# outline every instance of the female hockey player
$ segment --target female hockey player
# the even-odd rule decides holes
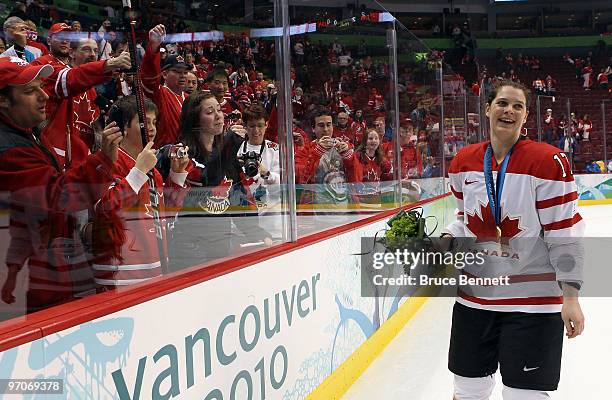
[[[559,381],[564,324],[568,338],[573,338],[583,333],[584,319],[578,299],[578,292],[582,283],[583,249],[580,242],[585,222],[576,210],[577,196],[576,187],[567,157],[554,146],[525,139],[521,135],[522,127],[527,120],[530,92],[524,85],[510,81],[500,81],[492,90],[485,110],[490,123],[491,141],[465,147],[454,157],[449,169],[451,188],[458,205],[457,220],[445,229],[442,236],[454,238],[466,237],[471,239],[470,248],[489,249],[485,265],[466,266],[461,273],[473,277],[509,276],[509,285],[497,288],[469,286],[460,288],[454,308],[449,353],[449,370],[455,374],[454,400],[487,400],[494,387],[494,375],[499,365],[503,383],[503,399],[508,400],[536,400],[549,398],[547,391],[556,390]]]

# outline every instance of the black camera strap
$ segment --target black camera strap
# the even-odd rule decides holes
[[[259,156],[260,160],[265,148],[266,140],[264,139],[260,147]],[[242,149],[243,154],[246,154],[247,152],[247,146],[248,140],[245,140],[243,143],[243,151]]]

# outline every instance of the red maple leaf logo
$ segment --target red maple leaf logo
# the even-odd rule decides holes
[[[480,211],[476,211],[472,214],[466,212],[467,218],[466,225],[471,232],[475,234],[477,239],[476,242],[497,241],[497,236],[496,225],[489,204],[486,205],[480,204]],[[502,237],[501,242],[507,245],[511,238],[517,235],[523,230],[519,228],[520,217],[512,218],[505,216],[501,222],[500,227],[502,230]]]
[[[229,194],[231,187],[233,183],[233,180],[224,178],[222,182],[211,190],[211,197],[213,198],[217,198],[224,199],[229,198]]]

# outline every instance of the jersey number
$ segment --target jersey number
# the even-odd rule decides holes
[[[565,158],[568,165],[569,166],[569,161],[567,155],[564,153],[558,153],[553,156],[553,159],[557,161],[559,164],[562,170],[562,176],[563,178],[567,177],[567,173],[564,165],[560,157]],[[570,167],[569,167],[568,167],[570,176],[571,175],[573,175]]]

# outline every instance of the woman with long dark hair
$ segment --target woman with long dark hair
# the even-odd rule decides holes
[[[392,169],[391,164],[384,156],[380,141],[381,141],[379,133],[373,128],[366,130],[366,131],[359,146],[356,151],[356,159],[361,170],[359,175],[362,176],[362,185],[357,185],[358,189],[356,195],[360,204],[365,205],[369,204],[374,205],[378,205],[382,202],[381,195],[381,181],[388,181],[392,179]]]
[[[240,126],[234,126],[228,132],[224,132],[224,115],[214,95],[197,91],[184,101],[181,115],[179,142],[189,147],[190,163],[187,168],[188,173],[187,182],[193,187],[185,200],[183,209],[177,215],[173,230],[170,262],[174,270],[200,264],[230,255],[232,248],[232,221],[244,236],[243,242],[263,242],[270,244],[269,234],[259,227],[256,208],[252,196],[245,183],[247,179],[236,155],[238,150],[244,139],[237,133],[241,131]],[[166,149],[166,160],[161,160],[161,164],[167,164],[167,159],[172,157],[173,149]]]
[[[392,179],[391,164],[384,156],[380,142],[380,137],[375,129],[369,129],[363,137],[361,142],[356,152],[356,156],[360,163],[362,170],[362,182],[367,183],[379,182]]]

